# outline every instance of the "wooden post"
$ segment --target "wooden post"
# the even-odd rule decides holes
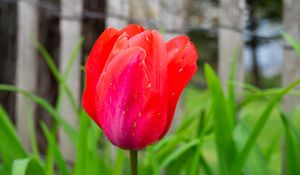
[[[59,50],[59,18],[49,11],[43,8],[39,8],[39,21],[38,36],[39,34],[38,40],[47,50],[52,57],[54,63],[58,66]],[[39,54],[38,63],[38,68],[37,83],[38,85],[37,90],[37,94],[44,99],[54,106],[56,104],[58,91],[58,84],[50,70],[45,60],[41,54]],[[35,112],[36,118],[36,128],[38,145],[40,153],[45,154],[47,149],[47,140],[40,125],[41,121],[45,122],[45,123],[50,129],[54,120],[48,112],[42,106],[37,106],[36,113]],[[51,0],[51,4],[52,3],[58,6],[59,0]]]
[[[238,56],[237,75],[236,80],[239,82],[243,82],[244,78],[244,73],[243,56],[243,47],[244,43],[243,38],[244,22],[245,16],[244,18],[245,8],[245,0],[220,0],[220,10],[219,21],[220,19],[219,26],[219,43],[218,41],[219,49],[219,53],[218,70],[221,80],[224,89],[227,89],[228,82],[231,62],[235,52],[238,52]]]
[[[12,3],[8,3],[1,1],[0,2],[0,46],[1,50],[0,55],[0,83],[9,84],[15,84],[16,68],[16,63],[17,59],[16,58],[17,48],[16,44],[17,44],[16,40],[17,30],[17,2]],[[0,104],[4,107],[12,121],[15,121],[15,92],[0,91]]]
[[[30,3],[22,1],[18,1],[18,23],[17,48],[17,60],[16,85],[20,88],[33,93],[36,92],[37,66],[37,54],[36,49],[33,43],[33,39],[37,37],[37,29],[38,19],[37,21],[38,14],[37,9],[34,3]],[[32,102],[32,101],[23,96],[19,94],[17,95],[16,110],[16,122],[17,128],[21,141],[25,148],[30,149],[30,144],[28,126],[28,122],[29,116],[34,114],[35,105]]]
[[[120,29],[124,27],[128,24],[128,21],[118,18],[120,17],[124,18],[128,18],[129,14],[129,5],[128,0],[107,0],[107,5],[106,12],[108,16],[107,17],[106,22],[106,26],[109,26],[114,27],[118,29]]]
[[[186,3],[186,0],[161,0],[160,5],[160,28],[166,33],[163,33],[164,38],[165,42],[177,36],[185,34],[183,30],[182,30],[185,26],[186,11],[185,7]],[[174,116],[174,121],[172,125],[171,130],[174,130],[178,125],[180,121],[180,117],[182,116],[183,112],[183,106],[184,106],[182,98],[180,98],[178,102]]]
[[[159,21],[160,1],[158,0],[130,0],[129,3],[129,14],[130,18],[137,18],[141,21],[137,21],[142,23],[146,28],[148,27],[150,28],[157,27]]]
[[[184,34],[185,30],[182,30],[185,26],[186,11],[185,7],[186,3],[186,0],[161,0],[160,7],[160,26],[164,32],[165,29],[164,37],[165,41],[167,41],[172,38],[176,36]]]
[[[59,63],[61,72],[62,70],[63,72],[66,68],[70,57],[76,45],[81,37],[81,19],[80,19],[82,12],[82,0],[61,0],[61,11],[63,16],[75,16],[79,18],[74,19],[66,18],[68,19],[62,18],[60,20],[60,34],[61,38],[60,49],[60,59]],[[81,82],[80,69],[80,53],[72,68],[72,70],[68,78],[67,82],[74,96],[79,105],[80,93]],[[74,146],[70,141],[67,135],[60,128],[59,137],[61,151],[64,155],[64,158],[68,160],[74,160],[75,154],[75,150]],[[71,124],[72,126],[76,127],[77,121],[76,115],[66,95],[62,99],[62,105],[61,109],[62,109],[61,113],[65,120]]]
[[[300,14],[300,4],[298,0],[284,0],[284,31],[288,33],[290,35],[295,39],[299,41],[300,41],[300,22],[299,18]],[[283,86],[285,87],[287,86],[295,80],[300,78],[300,58],[297,58],[295,51],[291,48],[292,47],[285,42],[284,43],[284,59],[283,63],[282,82]],[[300,102],[299,98],[295,97],[291,95],[287,95],[284,99],[284,104],[285,110],[291,112],[296,106]],[[297,86],[297,89],[300,90],[300,86]]]

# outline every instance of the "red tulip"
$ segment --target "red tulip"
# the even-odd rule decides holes
[[[156,142],[164,136],[168,130],[171,124],[178,99],[183,89],[187,84],[197,69],[196,61],[198,56],[195,48],[187,36],[179,36],[165,43],[159,33],[154,30],[146,30],[140,26],[132,24],[120,31],[113,28],[107,28],[97,40],[88,58],[86,65],[86,87],[83,94],[83,106],[85,110],[89,115],[103,130],[108,139],[115,145],[124,149],[137,150],[145,147]]]

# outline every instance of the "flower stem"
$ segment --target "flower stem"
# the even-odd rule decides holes
[[[138,175],[138,165],[137,167],[138,163],[137,164],[138,157],[138,151],[136,150],[130,150],[130,154],[131,168],[131,175]]]

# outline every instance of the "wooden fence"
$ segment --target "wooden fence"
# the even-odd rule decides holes
[[[82,74],[80,68],[93,43],[103,29],[104,25],[120,28],[131,22],[136,22],[151,27],[161,27],[165,29],[165,39],[184,33],[186,28],[185,17],[185,7],[188,0],[106,0],[91,1],[75,0],[52,0],[47,1],[27,0],[0,0],[2,12],[8,8],[16,10],[8,11],[6,15],[1,14],[1,30],[6,24],[5,17],[9,16],[11,21],[15,22],[14,36],[6,36],[1,33],[1,48],[6,48],[3,37],[10,41],[15,39],[17,46],[1,51],[1,64],[6,66],[0,73],[10,72],[9,76],[1,79],[2,83],[14,84],[30,92],[38,94],[54,104],[57,97],[58,88],[50,72],[40,57],[33,42],[35,38],[43,43],[54,58],[54,62],[59,65],[61,71],[65,70],[69,57],[82,35],[86,38],[82,49],[75,62],[69,78],[67,82],[75,96],[76,103],[80,106],[80,97],[82,90]],[[244,78],[244,68],[242,58],[242,52],[244,45],[243,35],[245,26],[246,5],[244,0],[220,0],[219,30],[218,34],[219,60],[219,72],[224,88],[228,78],[231,59],[236,49],[239,55],[237,79],[242,82]],[[16,109],[9,108],[9,113],[16,116],[15,121],[24,146],[30,149],[29,136],[27,129],[28,117],[33,114],[39,119],[45,114],[31,102],[20,95],[16,95]],[[295,38],[300,39],[300,22],[298,18],[300,14],[300,4],[295,0],[284,0],[284,30]],[[285,43],[284,48],[283,85],[285,86],[300,76],[299,61],[289,45]],[[59,132],[59,140],[62,151],[66,159],[73,160],[74,156],[74,149],[63,132]],[[76,128],[77,120],[66,97],[63,97],[61,115]],[[1,104],[5,99],[6,110],[14,101],[14,96],[2,93]],[[286,109],[290,110],[296,102],[295,98],[287,96],[285,100]],[[15,82],[11,81],[15,73],[16,75]],[[12,60],[16,60],[16,64],[9,64]],[[138,9],[146,4],[147,8]],[[51,120],[48,116],[42,120]],[[11,30],[2,30],[9,33]],[[10,69],[17,70],[13,73]],[[10,68],[15,65],[16,69]],[[16,26],[19,27],[16,33]],[[9,52],[16,52],[16,55]],[[146,16],[143,11],[147,11]],[[47,75],[39,76],[46,73]]]

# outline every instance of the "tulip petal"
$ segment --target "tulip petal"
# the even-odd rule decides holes
[[[162,95],[167,93],[167,69],[166,71],[167,64],[167,60],[166,47],[161,36],[157,31],[153,30],[147,30],[141,33],[140,33],[129,39],[129,47],[132,47],[137,46],[143,48],[146,52],[146,59],[145,61],[147,66],[147,70],[149,70],[149,74],[151,84],[152,82],[152,87]]]
[[[139,47],[132,47],[122,51],[114,57],[104,70],[97,84],[97,114],[98,120],[108,139],[114,144],[125,149],[142,149],[147,145],[154,142],[158,139],[166,124],[167,118],[167,111],[160,95],[149,87],[149,77],[147,73],[145,61],[145,50]]]
[[[136,24],[131,24],[129,25],[125,28],[120,31],[120,33],[126,33],[128,34],[128,38],[130,38],[138,34],[139,33],[143,32],[145,29],[143,27]]]
[[[107,49],[109,45],[112,48],[113,45],[108,43],[112,43],[112,39],[116,37],[116,35],[119,31],[113,28],[107,28],[101,35],[97,40],[88,58],[85,66],[86,68],[86,85],[85,89],[83,93],[82,104],[85,110],[93,120],[97,123],[96,117],[95,104],[95,87],[104,66],[108,57],[110,49]]]
[[[186,86],[194,74],[197,70],[197,65],[196,63],[198,56],[197,52],[193,44],[190,42],[188,37],[184,36],[180,36],[171,40],[166,43],[168,58],[168,73],[169,95],[169,112],[168,110],[169,121],[164,133],[165,134],[169,128],[172,122],[176,106],[180,95],[185,86]]]

